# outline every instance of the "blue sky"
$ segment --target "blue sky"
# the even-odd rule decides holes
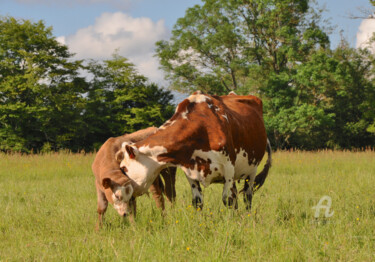
[[[161,83],[163,78],[162,72],[158,70],[158,61],[153,57],[155,40],[168,39],[171,30],[177,19],[183,16],[186,9],[200,3],[200,0],[0,0],[0,15],[9,15],[18,18],[30,19],[34,21],[44,20],[46,25],[54,27],[53,33],[62,42],[68,45],[78,58],[109,58],[115,49],[119,49],[119,53],[129,58],[138,68],[141,73],[147,76],[153,81]],[[364,34],[375,31],[375,24],[371,21],[366,24],[360,19],[348,19],[349,14],[360,14],[357,8],[372,9],[368,0],[317,0],[319,6],[326,6],[327,10],[324,14],[324,18],[330,19],[331,24],[337,26],[331,37],[332,46],[335,47],[340,39],[339,32],[343,30],[343,34],[352,46],[356,47],[357,35],[360,25]]]

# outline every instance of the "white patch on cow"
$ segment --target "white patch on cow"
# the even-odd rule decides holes
[[[166,129],[168,127],[173,125],[176,121],[174,120],[175,121],[167,120],[164,124],[159,127],[159,129]]]
[[[230,91],[228,95],[237,95],[234,91]]]
[[[143,146],[138,149],[141,153],[148,155],[156,159],[158,155],[163,154],[168,152],[168,151],[165,147],[161,146],[157,146],[151,147],[148,145],[147,146]]]
[[[165,163],[157,161],[157,156],[167,152],[166,148],[162,146],[148,147],[150,146],[143,146],[139,148],[137,153],[135,159],[130,158],[125,148],[128,143],[124,142],[121,149],[124,153],[124,157],[120,164],[120,168],[126,167],[128,177],[138,186],[134,190],[134,196],[138,196],[146,193],[148,189],[155,179],[160,172],[163,167],[162,167]]]
[[[194,160],[198,157],[206,161],[211,160],[210,167],[211,174],[208,174],[205,178],[204,170],[198,171],[198,164],[195,165],[193,169],[184,170],[186,174],[189,174],[189,177],[194,180],[197,180],[202,183],[203,186],[207,187],[214,180],[223,179],[225,175],[225,166],[232,165],[228,156],[221,151],[216,151],[210,150],[212,151],[195,150],[193,153],[191,158]]]
[[[210,171],[212,172],[205,177],[203,170],[199,171],[197,163],[192,170],[185,167],[182,168],[186,175],[191,179],[201,182],[204,187],[209,186],[213,181],[220,180],[236,180],[241,179],[241,175],[245,175],[246,177],[255,178],[257,167],[256,165],[249,165],[248,159],[248,155],[245,150],[241,148],[236,156],[234,167],[229,157],[229,154],[225,151],[212,151],[195,150],[193,153],[191,158],[194,160],[198,157],[206,161],[210,160]],[[225,187],[226,191],[229,189]]]
[[[218,111],[216,112],[220,111],[220,108],[219,107],[215,107],[215,111]]]
[[[223,115],[222,116],[227,120],[228,124],[229,122],[228,118],[226,114],[225,114]]]
[[[211,98],[207,96],[200,93],[199,93],[191,95],[187,99],[192,103],[202,103],[208,101],[206,100],[211,100]]]
[[[245,175],[245,177],[249,176],[251,177],[255,177],[257,169],[257,166],[255,165],[249,165],[248,159],[248,155],[244,149],[240,148],[240,149],[236,156],[235,167],[235,174],[234,179],[236,180],[241,179],[241,175]]]
[[[181,113],[182,118],[188,120],[187,114],[189,113],[187,108],[183,113]]]

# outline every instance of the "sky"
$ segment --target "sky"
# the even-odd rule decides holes
[[[53,26],[53,33],[59,41],[67,45],[77,59],[106,59],[111,57],[115,50],[135,64],[140,73],[146,76],[153,82],[165,85],[163,72],[159,70],[158,60],[154,56],[155,45],[156,41],[169,39],[173,26],[179,17],[183,17],[187,8],[203,3],[199,0],[0,0],[0,16],[11,16],[24,19],[30,19],[35,22],[43,20],[47,26]],[[349,42],[351,46],[356,47],[365,43],[367,38],[375,31],[375,19],[349,19],[350,15],[361,16],[359,9],[372,10],[368,0],[317,0],[319,6],[326,6],[324,16],[335,28],[330,38],[332,47],[336,47],[340,39],[340,31],[343,30],[342,34]]]

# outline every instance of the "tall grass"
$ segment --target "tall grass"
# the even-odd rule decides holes
[[[263,187],[254,195],[252,212],[247,212],[240,194],[239,210],[235,211],[225,208],[221,201],[222,185],[212,185],[204,190],[204,210],[197,213],[191,205],[191,193],[183,173],[179,171],[177,183],[177,199],[174,208],[167,204],[166,214],[163,218],[152,200],[146,196],[138,197],[138,216],[134,225],[129,224],[127,220],[119,217],[112,207],[108,208],[102,230],[98,233],[94,231],[96,220],[96,194],[93,175],[90,167],[95,155],[70,154],[66,153],[39,155],[0,155],[0,261],[200,261],[320,261],[330,260],[353,261],[374,261],[375,254],[375,152],[334,152],[330,151],[314,152],[297,152],[276,152],[270,174]],[[334,212],[332,217],[324,218],[325,210],[321,210],[321,217],[315,218],[313,208],[324,195],[331,197],[332,203],[330,212]]]

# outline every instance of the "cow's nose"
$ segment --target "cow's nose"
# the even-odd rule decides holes
[[[125,213],[124,212],[123,217],[126,217],[128,215]]]

